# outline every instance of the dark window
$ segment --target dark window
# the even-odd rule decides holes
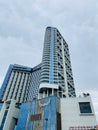
[[[80,112],[81,113],[92,113],[90,102],[79,102]]]
[[[61,125],[61,113],[58,113],[57,111],[57,130],[62,130]]]

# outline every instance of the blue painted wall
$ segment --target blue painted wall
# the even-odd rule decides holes
[[[18,121],[17,126],[15,129],[16,130],[25,130],[26,128],[26,123],[27,125],[27,130],[57,130],[57,112],[59,112],[59,105],[58,98],[53,96],[51,97],[49,97],[38,100],[35,100],[30,103],[26,103],[22,104],[20,108],[20,112]],[[30,117],[33,115],[38,115],[36,114],[41,114],[41,119],[37,120],[32,120]]]

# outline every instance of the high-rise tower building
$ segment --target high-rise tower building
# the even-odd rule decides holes
[[[54,95],[62,98],[69,97],[74,97],[76,96],[75,91],[73,78],[71,66],[70,57],[69,52],[68,45],[58,30],[59,29],[57,29],[53,27],[47,27],[46,29],[44,41],[44,45],[43,54],[42,63],[34,67],[35,68],[26,67],[18,65],[10,65],[4,81],[0,91],[0,99],[4,101],[8,99],[13,99],[17,100],[17,102],[21,103],[26,101],[31,100],[38,97],[38,93],[39,93],[39,97],[43,97],[52,95],[53,97]]]
[[[13,99],[17,101],[19,103],[27,102],[28,101],[38,97],[38,92],[40,81],[40,76],[41,64],[38,65],[33,68],[23,66],[14,64],[15,65],[10,65],[6,75],[0,91],[0,100],[5,101],[9,99]]]
[[[75,91],[73,78],[71,64],[69,52],[68,45],[60,33],[57,28],[51,27],[47,27],[46,29],[44,43],[43,56],[42,61],[42,65],[40,81],[40,87],[39,91],[40,93],[40,97],[44,96],[55,95],[59,97],[75,97],[76,95]]]
[[[28,101],[27,100],[28,94],[30,81],[31,77],[31,71],[32,69],[28,67],[26,67],[19,65],[13,64],[15,65],[10,65],[8,71],[6,75],[0,91],[0,99],[3,101],[10,99],[13,99],[20,103]]]

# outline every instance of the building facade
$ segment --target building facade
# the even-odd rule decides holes
[[[98,130],[97,128],[98,128],[94,110],[90,96],[82,97],[75,97],[65,98],[61,98],[54,96],[51,96],[47,97],[39,99],[33,99],[33,100],[29,102],[23,103],[20,105],[14,100],[9,100],[5,101],[2,107],[0,114],[0,130]]]
[[[52,96],[53,97],[48,97],[41,99],[38,100],[38,99],[32,101],[27,103],[22,104],[21,107],[20,111],[19,118],[18,122],[16,126],[16,130],[61,130],[61,120],[60,103],[60,99],[56,97]]]
[[[28,99],[29,101],[33,99],[38,98],[38,94],[40,82],[40,78],[41,68],[41,64],[38,65],[32,68],[31,78],[30,83],[30,85],[28,93]]]
[[[76,96],[74,84],[72,72],[71,63],[70,58],[68,45],[60,33],[57,28],[51,27],[47,27],[46,29],[44,41],[44,47],[43,52],[42,65],[40,81],[40,91],[39,89],[40,95],[49,95],[47,96],[54,94],[59,96],[60,97],[74,97]],[[51,87],[54,85],[56,85],[56,87],[52,89]],[[50,84],[50,88],[49,86]]]
[[[76,96],[73,77],[69,52],[68,45],[60,33],[57,28],[51,27],[47,27],[46,30],[45,34],[43,54],[42,63],[38,65],[33,68],[17,65],[10,65],[10,66],[6,75],[0,91],[0,100],[4,102],[2,107],[2,103],[1,101],[0,108],[0,130],[87,130],[85,129],[91,130],[92,128],[95,130],[94,126],[98,125],[97,124],[97,123],[92,103],[91,99],[89,94],[85,94],[84,97],[76,97]]]
[[[19,109],[19,104],[17,104],[16,100],[10,99],[12,100],[9,100],[5,101],[2,107],[0,114],[0,130],[14,130],[16,123],[17,125],[18,116],[20,108]]]
[[[38,65],[32,68],[19,65],[13,64],[15,65],[10,65],[8,71],[6,75],[0,91],[0,99],[3,101],[5,101],[9,99],[13,99],[17,101],[19,103],[27,102],[28,101],[38,97],[38,93],[40,81],[40,74],[41,68],[41,64]]]
[[[87,94],[87,96],[76,97],[74,98],[70,97],[72,98],[61,99],[61,112],[62,116],[61,114],[62,120],[62,130],[94,130],[96,128],[97,122],[93,106],[90,95]]]
[[[17,102],[21,103],[25,102],[34,98],[40,98],[53,95],[63,98],[68,97],[75,97],[76,95],[75,90],[73,77],[72,73],[70,57],[69,52],[68,45],[58,30],[59,29],[57,29],[53,27],[47,27],[46,29],[44,41],[44,45],[43,54],[42,63],[34,67],[35,68],[26,67],[18,65],[10,65],[10,66],[6,75],[2,86],[0,92],[0,99],[4,101],[9,99],[13,99],[17,100]]]
[[[5,101],[9,99],[13,99],[20,103],[28,101],[27,100],[29,87],[31,76],[31,68],[18,65],[14,64],[16,65],[10,65],[8,71],[6,75],[0,91],[0,97],[2,101]]]
[[[96,128],[97,124],[97,123],[93,107],[92,102],[90,96],[84,97],[77,97],[63,98],[59,98],[55,96],[51,96],[45,98],[33,100],[30,102],[22,104],[20,108],[19,119],[16,126],[15,127],[16,129],[14,130],[91,130]]]

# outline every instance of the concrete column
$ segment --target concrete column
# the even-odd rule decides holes
[[[63,43],[63,39],[61,39],[62,49],[62,54],[63,58],[62,56],[63,60],[63,69],[64,67],[63,71],[64,69],[64,74],[65,86],[66,94],[65,92],[67,98],[68,96],[68,91],[67,78],[66,72],[65,61],[64,50]]]
[[[47,98],[49,95],[48,89],[47,88]]]
[[[54,96],[54,89],[52,87],[52,96]]]

